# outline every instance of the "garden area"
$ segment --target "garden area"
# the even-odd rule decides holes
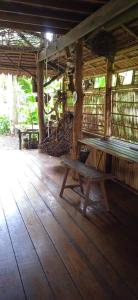
[[[27,128],[28,126],[32,128],[34,126],[38,126],[37,104],[35,95],[32,89],[32,79],[24,76],[23,77],[19,77],[8,74],[9,75],[1,74],[0,77],[0,97],[1,101],[0,110],[0,149],[18,149],[18,138],[17,133],[19,129]]]
[[[0,74],[0,97],[1,101],[0,110],[0,149],[18,149],[19,147],[18,134],[19,130],[23,132],[34,130],[33,139],[35,148],[38,144],[38,140],[35,131],[39,132],[38,131],[38,121],[37,90],[36,83],[33,78],[24,76],[20,77],[11,75]],[[61,87],[61,79],[51,83],[49,87],[45,87],[44,92],[44,109],[45,123],[52,122],[50,121],[56,122],[62,112],[62,107],[61,103],[57,103],[58,91]],[[28,136],[26,137],[24,133],[23,141],[25,148],[28,148]]]
[[[33,126],[38,124],[37,106],[35,93],[33,93],[32,86],[32,79],[24,76],[22,77],[13,76],[9,74],[7,75],[1,74],[0,77],[0,96],[1,100],[0,111],[0,135],[15,134],[16,127],[21,126],[19,127],[24,127],[29,125]]]

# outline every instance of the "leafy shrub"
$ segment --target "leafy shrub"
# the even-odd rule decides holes
[[[32,92],[31,78],[28,78],[24,76],[23,77],[19,77],[18,80],[18,82],[25,94],[31,94]]]
[[[10,124],[9,120],[7,116],[0,116],[0,134],[4,134],[2,135],[9,133],[10,131]]]
[[[24,92],[26,100],[22,105],[20,105],[19,111],[20,115],[22,118],[22,124],[30,125],[31,124],[38,124],[38,117],[36,100],[35,96],[32,91],[32,79],[24,76],[18,78],[18,82],[21,88]]]

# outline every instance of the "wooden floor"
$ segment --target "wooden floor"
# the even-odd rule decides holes
[[[64,171],[59,159],[50,157],[44,154],[40,154],[36,151],[20,151],[0,151],[0,265],[0,300],[21,300],[25,299],[38,300],[50,300],[54,299],[63,300],[109,300],[128,300],[137,299],[138,295],[138,249],[137,236],[138,228],[137,224],[138,210],[138,201],[137,196],[126,190],[114,183],[108,183],[108,190],[111,212],[107,214],[103,208],[100,201],[101,196],[97,186],[93,186],[94,196],[94,201],[92,206],[87,210],[87,219],[80,214],[81,206],[79,196],[69,191],[65,191],[65,199],[60,199],[58,195]]]

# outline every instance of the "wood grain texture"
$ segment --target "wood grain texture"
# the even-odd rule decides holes
[[[75,203],[80,200],[77,195],[72,198],[71,192],[65,191],[66,201],[57,196],[59,191],[64,172],[64,170],[58,158],[51,158],[45,154],[41,154],[36,151],[11,151],[7,151],[7,153],[0,151],[0,157],[1,171],[0,178],[1,182],[0,197],[1,208],[0,213],[0,224],[1,226],[0,235],[2,243],[0,249],[0,277],[2,280],[0,283],[0,300],[29,299],[68,299],[78,300],[83,299],[92,299],[135,300],[138,294],[137,285],[137,271],[135,267],[137,262],[136,225],[135,221],[137,216],[138,206],[135,196],[131,194],[127,194],[116,185],[116,193],[114,189],[114,183],[110,184],[106,187],[110,190],[110,200],[111,214],[106,214],[100,207],[96,207],[97,200],[95,200],[95,208],[88,210],[88,220],[82,217]],[[99,192],[93,185],[94,197],[99,197]],[[72,206],[68,203],[72,200]],[[133,200],[131,204],[130,197]]]

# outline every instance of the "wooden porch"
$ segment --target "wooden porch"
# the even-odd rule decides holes
[[[97,186],[93,186],[94,196],[94,202],[93,206],[89,208],[86,219],[80,213],[81,208],[79,196],[65,190],[65,200],[58,196],[61,182],[63,177],[64,169],[59,158],[54,158],[36,151],[1,151],[0,160],[0,164],[1,168],[0,177],[1,186],[0,191],[0,238],[1,242],[0,247],[0,299],[5,300],[20,300],[24,299],[37,300],[42,299],[79,300],[77,299],[92,300],[124,299],[126,300],[137,299],[138,294],[137,275],[138,277],[137,264],[137,239],[136,235],[138,228],[136,220],[138,215],[138,208],[137,195],[133,194],[115,183],[108,182],[107,186],[109,193],[109,203],[111,210],[110,214],[105,212],[101,205],[99,190]]]

